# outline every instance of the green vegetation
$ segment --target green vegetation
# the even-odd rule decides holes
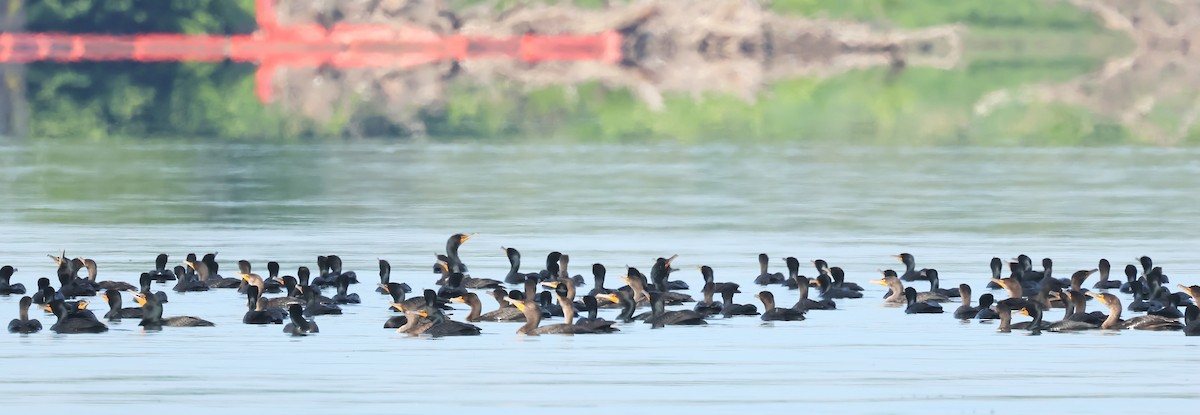
[[[700,100],[679,96],[669,98],[663,112],[650,112],[629,91],[611,91],[594,84],[581,87],[573,94],[566,94],[559,88],[546,88],[527,93],[520,106],[509,105],[504,99],[480,103],[480,91],[455,91],[445,117],[430,130],[436,135],[461,136],[525,136],[530,131],[554,131],[553,135],[605,141],[643,140],[647,137],[672,138],[683,141],[743,140],[796,140],[912,144],[976,143],[1065,144],[1113,142],[1112,130],[1064,126],[1086,125],[1087,115],[1079,111],[1057,111],[1049,118],[1044,108],[1013,108],[977,120],[971,106],[982,95],[995,89],[1019,86],[1028,82],[1028,73],[1037,73],[1042,81],[1065,80],[1094,67],[1095,62],[1081,58],[1036,63],[1019,69],[983,61],[962,70],[946,71],[916,68],[893,74],[887,69],[857,71],[828,80],[798,79],[778,83],[753,104],[727,95],[709,95]],[[520,120],[510,124],[503,120]]]
[[[1092,17],[1063,2],[1054,2],[1043,0],[957,0],[953,1],[935,0],[777,0],[772,2],[774,9],[779,12],[881,22],[909,28],[922,27],[950,23],[962,23],[974,29],[1006,29],[1018,31],[1041,30],[1097,32],[1099,28]]]
[[[26,4],[26,30],[36,32],[48,31],[74,33],[98,33],[125,34],[151,32],[180,33],[249,33],[255,29],[254,10],[254,0],[174,0],[170,1],[154,0],[41,0]]]
[[[35,137],[50,138],[65,137],[91,139],[118,137],[183,136],[241,139],[285,139],[330,132],[313,123],[288,117],[275,107],[262,105],[254,93],[253,67],[248,65],[184,63],[144,63],[110,62],[65,65],[51,64],[32,64],[27,72],[27,96],[31,109],[30,132]]]
[[[776,0],[771,5],[782,12],[887,22],[901,27],[918,27],[959,22],[968,26],[966,63],[951,71],[912,68],[896,73],[883,69],[858,71],[827,79],[797,79],[772,84],[751,104],[737,97],[711,94],[699,100],[680,94],[669,96],[663,112],[651,112],[628,90],[609,90],[593,83],[569,91],[556,87],[524,92],[485,94],[470,88],[455,89],[445,116],[433,120],[430,130],[433,135],[464,138],[501,136],[585,139],[591,141],[642,141],[648,137],[690,141],[788,141],[792,140],[911,144],[987,144],[1064,145],[1118,143],[1138,139],[1121,127],[1078,108],[1047,104],[1010,106],[983,117],[974,114],[973,105],[987,92],[1036,83],[1060,82],[1097,69],[1108,54],[1120,53],[1127,43],[1117,36],[1103,33],[1091,16],[1065,4],[1031,0],[997,2],[978,0],[947,2],[936,0],[850,0],[846,1]],[[507,98],[523,94],[523,101]]]
[[[114,136],[144,136],[285,137],[292,133],[302,133],[304,129],[284,122],[285,118],[262,106],[254,96],[253,68],[245,65],[221,64],[100,62],[71,64],[39,63],[29,65],[26,77],[26,94],[31,110],[30,131],[33,136],[50,138],[65,137],[96,139]],[[44,32],[124,34],[150,32],[183,33],[249,33],[255,29],[254,0],[198,0],[176,1],[142,0],[106,1],[78,0],[43,0],[26,4],[27,31]]]
[[[1063,3],[1038,0],[848,0],[844,1],[776,0],[771,5],[780,12],[863,20],[906,28],[961,22],[969,27],[967,60],[957,69],[945,71],[913,67],[896,73],[886,69],[862,70],[826,79],[804,78],[770,84],[753,103],[731,96],[711,94],[698,100],[686,95],[667,95],[665,111],[652,112],[629,91],[610,89],[597,84],[529,90],[499,81],[488,92],[472,82],[448,83],[446,108],[423,116],[434,139],[564,139],[594,141],[808,140],[870,143],[1097,144],[1145,140],[1108,120],[1098,119],[1084,109],[1046,104],[1008,106],[979,118],[972,107],[986,93],[1000,89],[1062,81],[1096,70],[1106,58],[1126,47],[1118,37],[1103,33],[1090,15]],[[26,74],[34,138],[76,137],[92,138],[160,136],[282,140],[302,138],[341,138],[350,132],[345,115],[324,124],[295,119],[277,106],[261,106],[254,94],[253,66],[233,64],[150,64],[98,63],[94,64],[33,64]],[[126,33],[153,31],[196,33],[238,33],[253,30],[253,0],[129,1],[46,0],[27,6],[29,30]],[[482,2],[475,0],[451,0],[457,8]],[[599,6],[599,0],[578,0],[580,5]],[[505,7],[509,2],[493,1],[494,7]]]

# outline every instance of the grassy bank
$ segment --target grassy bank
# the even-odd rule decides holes
[[[771,84],[751,103],[732,96],[710,95],[698,100],[682,95],[667,95],[665,111],[652,112],[629,91],[608,89],[596,84],[528,89],[499,80],[485,92],[472,83],[449,83],[446,109],[424,116],[432,139],[491,139],[503,137],[532,137],[592,141],[682,140],[809,140],[875,143],[1074,144],[1140,141],[1123,128],[1080,109],[1054,105],[1023,105],[1008,107],[982,118],[971,111],[978,98],[993,90],[1061,81],[1096,70],[1108,56],[1121,53],[1129,45],[1118,36],[1103,32],[1091,15],[1064,4],[1037,0],[984,1],[900,0],[775,0],[771,6],[778,12],[868,21],[883,27],[918,27],[961,22],[969,28],[965,62],[953,71],[913,68],[896,73],[883,69],[857,71],[827,79],[803,78]],[[278,107],[259,105],[254,95],[253,66],[228,64],[137,64],[30,65],[27,82],[32,113],[31,132],[36,137],[176,136],[282,140],[302,138],[335,139],[346,136],[345,119],[322,125],[282,113]],[[55,18],[83,28],[103,28],[107,17],[120,20],[129,31],[155,30],[221,33],[243,31],[252,11],[252,0],[192,2],[202,6],[193,14],[176,8],[161,12],[180,15],[174,22],[115,16],[131,11],[117,8],[94,16],[80,11],[88,1],[58,1],[30,7],[30,29],[62,31]],[[91,7],[144,6],[143,2],[95,2]],[[450,3],[463,8],[478,1],[456,0]],[[171,2],[157,6],[169,9],[183,3]],[[597,7],[601,2],[588,0],[578,3]]]
[[[1030,84],[1060,82],[1097,69],[1107,57],[1127,52],[1130,42],[1116,34],[1103,31],[1092,16],[1065,4],[1036,0],[947,2],[935,0],[850,0],[846,1],[776,0],[771,5],[778,12],[830,18],[869,21],[881,27],[911,28],[956,23],[966,25],[964,63],[950,71],[912,68],[895,74],[886,69],[858,71],[827,79],[797,79],[774,83],[752,104],[733,96],[709,95],[697,100],[685,95],[668,95],[665,111],[652,113],[628,91],[612,91],[592,84],[570,91],[555,87],[524,92],[525,99],[517,102],[507,99],[488,100],[476,90],[457,90],[443,119],[437,119],[431,131],[447,136],[464,137],[526,136],[534,132],[546,137],[563,137],[599,141],[638,141],[650,137],[683,141],[742,140],[768,141],[783,140],[919,144],[983,144],[1066,145],[1115,143],[1140,141],[1121,126],[1088,113],[1085,109],[1045,104],[1011,106],[981,118],[973,113],[974,104],[986,93]],[[491,94],[498,97],[520,95],[518,86],[511,93]]]

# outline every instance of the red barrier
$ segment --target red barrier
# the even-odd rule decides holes
[[[326,65],[341,68],[376,67],[404,68],[441,61],[504,57],[530,62],[594,60],[613,64],[620,60],[621,35],[613,31],[581,36],[561,35],[554,36],[528,35],[517,38],[468,37],[459,35],[441,35],[420,27],[373,24],[337,24],[330,28],[315,24],[278,26],[272,0],[258,0],[255,5],[260,31],[249,35],[221,36],[165,34],[146,34],[123,36],[92,34],[32,33],[0,33],[0,63],[23,63],[42,61],[58,61],[62,62],[130,60],[144,62],[171,61],[191,61],[212,62],[228,60],[261,64],[257,77],[260,98],[267,102],[270,98],[269,80],[275,66],[316,67]]]

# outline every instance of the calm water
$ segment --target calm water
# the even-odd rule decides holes
[[[365,283],[351,287],[365,299],[341,316],[319,316],[322,334],[297,340],[281,334],[281,326],[243,326],[244,299],[232,290],[172,296],[165,315],[201,315],[219,326],[144,333],[132,321],[114,324],[106,335],[0,335],[2,386],[18,410],[54,401],[112,414],[143,401],[183,414],[246,407],[269,410],[285,402],[338,412],[376,413],[388,410],[468,409],[606,412],[688,407],[703,413],[723,411],[902,413],[1019,413],[1069,405],[1072,412],[1192,407],[1197,389],[1200,343],[1177,333],[1095,331],[1077,334],[996,333],[995,324],[961,324],[949,315],[909,316],[879,303],[885,288],[871,284],[864,299],[838,301],[838,311],[812,311],[804,322],[765,324],[755,318],[715,319],[707,326],[651,330],[638,322],[607,336],[516,336],[516,324],[482,323],[483,337],[438,339],[410,338],[380,327],[389,314],[384,296],[372,292],[377,257],[393,264],[393,280],[432,288],[431,262],[452,232],[480,232],[460,250],[475,276],[501,278],[507,267],[500,246],[522,249],[525,271],[537,270],[551,249],[571,254],[573,273],[587,273],[594,262],[607,264],[612,288],[626,263],[647,271],[655,257],[679,254],[677,278],[700,287],[699,265],[713,265],[719,280],[743,283],[738,302],[754,303],[755,254],[766,251],[779,272],[783,257],[822,258],[846,269],[850,280],[865,283],[883,268],[901,266],[887,255],[912,251],[921,265],[940,269],[944,288],[968,281],[981,293],[990,257],[1052,256],[1062,277],[1109,257],[1116,271],[1139,255],[1151,255],[1176,282],[1198,283],[1200,228],[1195,209],[1200,199],[1200,150],[1144,148],[1025,149],[949,148],[830,148],[790,146],[516,144],[360,145],[125,144],[0,145],[0,262],[20,268],[13,281],[30,285],[55,269],[46,254],[61,252],[97,259],[101,279],[133,281],[164,251],[176,262],[189,252],[217,252],[227,275],[239,258],[252,261],[258,270],[275,259],[289,272],[323,254],[338,253]],[[0,317],[15,318],[17,297],[0,297]],[[772,286],[781,304],[792,304],[797,294]],[[48,327],[54,318],[34,312]]]

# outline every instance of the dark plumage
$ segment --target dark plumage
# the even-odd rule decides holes
[[[1108,316],[1101,312],[1097,311],[1090,313],[1086,311],[1088,297],[1082,292],[1072,290],[1063,293],[1064,299],[1066,303],[1064,320],[1071,320],[1080,321],[1093,324],[1098,326],[1104,322]]]
[[[707,281],[702,289],[703,299],[697,302],[693,309],[696,312],[706,317],[711,315],[720,314],[723,308],[723,303],[714,301],[715,285],[712,281]]]
[[[84,267],[88,272],[88,276],[87,279],[89,283],[102,290],[136,291],[137,287],[125,282],[115,281],[96,281],[98,276],[98,267],[95,261],[91,259],[83,259]]]
[[[904,297],[907,302],[907,306],[904,311],[908,314],[931,313],[942,313],[943,309],[940,305],[923,301],[918,301],[918,296],[916,290],[911,287],[904,288]]]
[[[56,293],[50,286],[50,282],[49,278],[43,277],[38,279],[37,284],[37,289],[31,296],[33,303],[41,305],[47,304],[54,299],[51,297],[46,297],[47,292],[52,295]],[[49,291],[45,290],[50,287]]]
[[[721,313],[723,317],[728,318],[739,315],[746,316],[759,315],[756,305],[750,304],[737,304],[733,302],[733,298],[734,294],[739,292],[735,284],[732,286],[727,286],[721,291],[723,307]]]
[[[603,297],[610,302],[619,306],[621,310],[616,318],[618,322],[629,323],[635,320],[633,314],[637,303],[633,299],[633,294],[629,291],[621,290],[617,290],[607,294],[602,294],[597,297]]]
[[[28,313],[30,307],[32,303],[32,298],[28,296],[24,296],[19,301],[18,306],[19,314],[18,318],[11,320],[8,326],[8,332],[13,333],[28,334],[37,332],[42,329],[42,325],[40,321],[36,319],[30,319]]]
[[[408,322],[397,329],[397,332],[406,333],[413,336],[426,335],[434,337],[453,336],[468,336],[479,335],[481,331],[479,327],[466,323],[450,320],[436,305],[437,295],[433,290],[427,289],[423,292],[423,304],[415,309],[406,307],[403,311]]]
[[[908,282],[925,279],[924,270],[917,270],[915,264],[915,257],[908,253],[900,253],[902,254],[892,256],[905,265],[905,270],[903,274],[899,274],[898,277],[903,281]]]
[[[652,325],[653,328],[659,328],[669,325],[703,325],[707,324],[702,315],[691,310],[665,311],[665,299],[662,292],[652,292],[650,295],[650,302],[652,310],[652,315],[645,322]]]
[[[503,248],[510,263],[510,268],[508,273],[506,274],[504,282],[508,284],[521,284],[525,282],[528,277],[539,277],[539,273],[523,273],[519,271],[521,259],[521,255],[517,249],[513,248]]]
[[[409,334],[421,334],[433,337],[460,336],[475,336],[480,334],[482,330],[477,326],[467,323],[451,320],[439,309],[432,307],[425,307],[418,311],[420,316],[429,320],[430,324],[417,331]]]
[[[864,291],[863,287],[856,283],[845,281],[845,273],[843,269],[837,266],[830,268],[828,274],[832,281],[832,287],[852,291]]]
[[[1161,295],[1154,298],[1147,310],[1147,314],[1152,315],[1176,319],[1185,316],[1179,309],[1179,301],[1178,297],[1171,295]],[[1166,287],[1159,287],[1160,292],[1166,291]]]
[[[1145,312],[1151,307],[1147,297],[1151,294],[1142,281],[1132,281],[1130,285],[1133,296],[1126,309],[1129,311],[1140,312]]]
[[[1000,322],[996,331],[1007,333],[1012,331],[1012,310],[1019,310],[1024,307],[1031,306],[1030,302],[1022,298],[1009,298],[996,302],[994,309]]]
[[[352,271],[347,271],[343,272],[343,263],[339,255],[329,255],[327,256],[319,256],[318,261],[319,275],[313,279],[310,285],[316,287],[326,287],[335,286],[338,277],[345,274],[350,280],[350,284],[358,284],[356,272]]]
[[[450,302],[457,302],[466,304],[470,307],[470,311],[468,315],[464,320],[468,322],[477,322],[482,321],[481,316],[481,303],[478,297],[475,293],[467,293],[462,295],[456,296],[449,299]]]
[[[960,293],[961,305],[954,311],[954,318],[965,320],[974,318],[978,315],[980,308],[971,306],[972,298],[972,294],[970,286],[967,284],[960,284],[959,289]]]
[[[388,294],[385,288],[390,281],[391,266],[389,262],[383,259],[378,259],[380,282],[375,291],[382,294]]]
[[[405,310],[414,311],[424,304],[424,298],[420,297],[406,298],[405,291],[401,288],[399,283],[391,282],[385,288],[392,298],[390,309],[392,311],[404,312]]]
[[[1179,291],[1192,298],[1191,299],[1193,304],[1200,304],[1200,285],[1196,285],[1186,286],[1182,284],[1177,284],[1177,287],[1182,291]]]
[[[1052,271],[1052,261],[1048,258],[1043,258],[1043,271],[1036,271],[1032,269],[1032,259],[1028,256],[1024,254],[1020,254],[1014,261],[1017,265],[1019,271],[1016,275],[1020,276],[1022,280],[1032,281],[1036,281],[1040,280],[1044,277],[1046,266],[1049,265]]]
[[[660,261],[652,269],[652,275],[654,275],[654,279],[660,281],[658,285],[651,286],[645,275],[640,272],[637,268],[629,267],[626,274],[622,278],[628,285],[628,289],[632,291],[634,300],[643,304],[648,300],[650,291],[657,291],[662,293],[662,297],[666,305],[680,305],[686,302],[694,302],[690,295],[674,292],[657,290],[657,286],[664,285],[661,281],[665,281],[665,277],[662,270],[664,260],[660,258]]]
[[[1121,315],[1122,307],[1119,299],[1115,295],[1104,293],[1095,293],[1089,292],[1086,294],[1093,297],[1109,308],[1109,315],[1100,328],[1113,330],[1126,329],[1151,330],[1179,330],[1183,329],[1183,325],[1178,320],[1152,315],[1141,316],[1132,318],[1128,320],[1122,320]]]
[[[533,298],[542,312],[544,318],[555,317],[553,316],[563,317],[565,316],[563,307],[554,303],[554,296],[548,291],[543,291],[534,296]]]
[[[89,313],[78,316],[70,316],[66,303],[61,299],[55,299],[49,302],[52,313],[56,315],[57,319],[56,323],[50,327],[51,331],[62,334],[89,333],[100,333],[108,331],[108,327],[97,320],[94,316]]]
[[[466,288],[462,284],[465,277],[464,273],[451,271],[449,265],[445,260],[445,256],[439,255],[439,260],[434,264],[441,269],[441,275],[435,284],[440,286],[436,293],[439,298],[446,299],[463,294],[467,292]]]
[[[1147,256],[1142,256],[1137,259],[1139,263],[1142,267],[1142,276],[1144,277],[1150,274],[1155,267],[1151,258]],[[1163,282],[1168,282],[1164,280]]]
[[[224,278],[219,273],[219,265],[215,258],[216,253],[208,253],[197,263],[193,261],[193,264],[203,265],[196,269],[197,278],[200,282],[212,288],[239,288],[242,282],[241,278]]]
[[[280,293],[283,290],[282,281],[279,276],[280,272],[280,264],[275,261],[269,261],[267,265],[268,271],[268,277],[264,282],[263,292],[262,290],[259,295],[274,294]]]
[[[796,276],[796,283],[799,294],[799,298],[792,308],[800,311],[815,310],[832,310],[836,309],[836,303],[830,299],[824,299],[820,301],[809,299],[810,283],[809,279],[803,276]]]
[[[26,293],[26,288],[24,285],[19,283],[15,284],[11,284],[11,278],[17,270],[13,267],[9,265],[6,265],[0,268],[0,295],[10,295],[14,294],[18,295],[22,295]]]
[[[65,258],[65,251],[62,257],[53,257],[58,265],[56,273],[61,287],[56,291],[66,299],[71,299],[77,297],[84,297],[93,296],[97,295],[96,288],[85,279],[80,278],[76,275],[83,266],[83,262],[81,258],[69,259]]]
[[[657,258],[655,263],[651,269],[650,281],[656,291],[663,293],[664,300],[671,304],[677,304],[689,302],[694,302],[694,300],[690,295],[674,292],[671,290],[685,290],[688,288],[687,284],[681,281],[669,281],[670,274],[673,270],[671,263],[677,256],[673,256],[669,258]]]
[[[149,273],[142,273],[139,278],[139,288],[138,292],[151,292],[151,282],[153,279]],[[153,293],[160,303],[169,303],[167,294],[162,291],[157,291]],[[171,274],[176,276],[179,274]]]
[[[482,304],[477,294],[473,293],[466,293],[461,295],[450,298],[450,302],[457,302],[466,304],[470,307],[470,311],[468,315],[464,320],[468,322],[492,321],[503,322],[525,322],[525,315],[518,309],[510,304],[505,302],[497,309],[481,315]],[[508,296],[506,294],[498,299],[499,302]]]
[[[399,315],[390,317],[384,322],[383,328],[388,329],[397,329],[407,325],[408,319],[406,315]]]
[[[1098,264],[1099,280],[1093,285],[1092,289],[1119,289],[1121,286],[1121,281],[1114,280],[1110,280],[1111,264],[1107,259],[1100,259]]]
[[[460,259],[458,251],[462,244],[479,234],[475,233],[469,234],[456,233],[448,238],[446,245],[446,255],[448,259],[447,264],[450,268],[450,272],[465,273],[469,271],[466,265]],[[441,272],[435,265],[434,270],[435,274]]]
[[[341,273],[332,271],[331,260],[332,256],[318,255],[316,260],[317,264],[317,274],[310,282],[305,284],[307,286],[312,286],[316,287],[325,286],[333,286],[335,277]]]
[[[497,309],[483,314],[479,317],[483,321],[512,322],[522,322],[526,321],[523,313],[517,308],[505,299],[513,295],[501,290],[493,290],[493,295],[499,305]],[[521,294],[517,291],[514,291],[515,294]]]
[[[1091,274],[1097,272],[1097,269],[1092,269],[1090,270],[1079,270],[1073,273],[1069,280],[1069,290],[1082,292],[1087,290],[1082,285]]]
[[[1123,293],[1132,293],[1132,288],[1130,284],[1137,281],[1138,275],[1137,266],[1130,264],[1124,268],[1124,273],[1126,277],[1126,281],[1120,287],[1119,291]]]
[[[266,299],[262,297],[257,286],[249,286],[247,289],[247,303],[248,311],[243,315],[243,324],[261,325],[266,324],[282,324],[284,319],[289,315],[284,309],[278,308],[268,307]]]
[[[1036,334],[1042,330],[1058,332],[1065,332],[1095,329],[1101,326],[1097,324],[1073,320],[1065,320],[1054,322],[1043,322],[1043,313],[1039,305],[1031,302],[1025,307],[1021,309],[1022,314],[1032,316],[1033,320],[1024,324],[1020,323],[1013,325],[1013,328],[1021,328],[1028,329]]]
[[[545,261],[545,268],[538,273],[538,279],[541,281],[547,281],[558,277],[560,269],[559,261],[562,255],[560,252],[554,251],[548,254]]]
[[[383,327],[398,329],[408,325],[408,315],[411,313],[415,315],[415,310],[425,303],[422,298],[418,303],[417,299],[405,299],[405,295],[406,291],[401,287],[399,283],[391,282],[382,287],[387,294],[391,295],[392,299],[388,310],[405,313],[398,316],[393,316],[386,320]],[[409,312],[405,312],[406,307]]]
[[[938,294],[948,298],[954,298],[959,297],[960,294],[958,289],[944,289],[940,288],[940,280],[938,270],[931,268],[924,269],[925,274],[925,278],[930,282],[930,290],[927,292]]]
[[[293,303],[302,304],[304,300],[296,278],[291,276],[284,276],[279,280],[282,280],[281,286],[286,290],[287,295],[278,297],[267,297],[263,296],[263,292],[259,292],[259,301],[263,302],[265,307],[269,309],[278,309],[285,312],[288,306]],[[248,284],[247,295],[249,292],[249,287],[263,288],[255,284]]]
[[[722,292],[731,287],[734,292],[740,292],[740,285],[735,283],[727,282],[716,282],[714,276],[714,272],[712,268],[706,265],[699,267],[704,283],[713,282],[713,292],[718,293]]]
[[[103,316],[110,321],[119,321],[123,318],[132,318],[141,319],[143,316],[143,309],[133,307],[123,308],[121,295],[119,290],[109,289],[100,295],[105,302],[109,305],[109,311]]]
[[[991,293],[986,293],[981,295],[979,301],[978,312],[974,318],[981,320],[989,320],[998,319],[999,317],[996,311],[991,308],[994,302],[995,302],[994,297]]]
[[[584,276],[578,274],[574,275],[570,275],[568,268],[569,264],[569,255],[564,254],[559,257],[559,278],[569,278],[578,287],[586,286],[586,282],[583,277]],[[680,289],[687,289],[685,282],[684,287]],[[495,288],[493,287],[479,287],[482,288]],[[469,286],[468,288],[474,288]]]
[[[780,284],[785,283],[786,277],[781,273],[772,273],[768,272],[769,257],[765,253],[761,253],[758,255],[758,259],[760,270],[760,274],[754,278],[754,283],[759,285]]]
[[[993,280],[999,280],[1002,278],[1003,262],[999,257],[993,257],[990,262],[991,278],[987,284],[986,288],[991,289],[999,289],[1002,287]]]
[[[160,283],[170,280],[176,280],[177,276],[175,272],[166,268],[168,261],[168,254],[162,253],[157,256],[155,262],[155,268],[147,273],[150,277],[152,279]]]
[[[1020,307],[1009,311],[1018,311],[1022,314],[1034,317],[1033,320],[1029,321],[1015,323],[1011,323],[1011,329],[1022,330],[1028,330],[1035,335],[1040,334],[1041,331],[1049,329],[1049,324],[1043,321],[1038,302],[1027,301]],[[1032,312],[1028,310],[1034,310]]]
[[[338,315],[342,314],[342,310],[336,305],[322,302],[318,297],[315,286],[309,286],[301,288],[304,301],[304,313],[306,317],[311,317],[317,315],[333,314]]]
[[[1200,308],[1195,305],[1188,305],[1185,310],[1184,317],[1185,326],[1183,331],[1186,336],[1200,336]],[[11,324],[10,326],[10,332],[11,330]]]
[[[314,320],[309,320],[304,317],[305,312],[301,304],[290,304],[288,311],[290,322],[284,326],[282,331],[293,336],[306,336],[312,333],[319,333],[319,328]]]
[[[1020,298],[1024,297],[1025,289],[1019,275],[1014,274],[1008,278],[1000,279],[993,279],[992,282],[997,284],[1001,288],[1005,290],[1008,294],[1009,298]],[[1014,263],[1013,266],[1020,266]]]
[[[340,304],[357,304],[361,303],[360,296],[356,293],[348,293],[348,289],[350,284],[350,277],[345,274],[337,276],[335,285],[337,292],[332,298],[335,303]]]
[[[763,303],[764,310],[760,318],[764,321],[800,321],[805,319],[804,311],[788,308],[776,308],[773,294],[769,291],[764,290],[754,296]]]
[[[617,322],[608,320],[598,317],[598,301],[594,296],[588,295],[583,297],[583,301],[588,312],[587,318],[581,318],[574,323],[596,333],[608,333],[620,330],[612,326]]]
[[[907,303],[905,291],[906,289],[898,277],[896,272],[892,270],[883,270],[883,279],[871,281],[874,283],[888,287],[891,293],[884,299],[884,303],[899,304]],[[949,302],[948,298],[938,293],[922,292],[918,294],[914,288],[915,301],[919,303],[930,302]]]
[[[843,287],[837,287],[833,282],[832,276],[824,275],[819,275],[816,280],[820,297],[824,299],[858,298],[862,298],[863,294],[855,290]],[[831,268],[831,273],[838,273],[842,272],[840,268]]]
[[[593,286],[587,295],[596,296],[609,293],[612,291],[604,286],[606,277],[606,269],[602,264],[596,263],[592,265],[593,281]],[[609,303],[605,300],[600,302],[601,307],[613,303]],[[598,301],[604,299],[598,298]]]
[[[799,277],[799,261],[794,257],[788,256],[790,257],[785,258],[785,263],[787,270],[785,280],[782,285],[790,290],[791,289],[797,289],[797,285],[796,278]]]
[[[524,313],[526,320],[525,324],[517,330],[517,334],[521,334],[533,336],[544,334],[590,334],[595,332],[588,328],[571,324],[558,324],[547,326],[539,326],[542,319],[542,314],[538,309],[538,305],[529,299],[519,300],[510,298],[509,301],[517,308]]]
[[[539,327],[535,320],[540,320],[540,315],[536,317],[532,316],[537,311],[528,309],[531,302],[508,299],[525,314],[526,323],[517,333],[530,335],[543,334],[593,334],[610,333],[618,330],[610,326],[615,323],[596,319],[594,311],[596,303],[593,298],[589,305],[593,310],[588,323],[584,324],[577,324],[574,320],[575,313],[574,304],[575,287],[573,279],[560,277],[542,284],[554,289],[553,294],[563,311],[564,323],[554,325]]]
[[[674,255],[669,258],[658,257],[655,264],[651,270],[651,280],[656,290],[666,293],[676,290],[687,290],[691,287],[685,282],[680,280],[669,280],[669,277],[672,272],[677,270],[672,267],[671,262],[676,259],[679,255]],[[687,296],[682,302],[692,302],[691,297],[678,293],[670,293],[667,297],[668,302],[675,298],[684,298],[680,296]]]
[[[185,264],[197,275],[194,279],[189,272],[182,275],[176,275],[177,279],[173,289],[174,291],[179,292],[208,291],[210,287],[205,280],[209,277],[208,265],[200,261],[185,260]]]
[[[279,277],[280,265],[274,261],[270,261],[267,266],[268,270],[268,278],[260,278],[261,280],[258,287],[260,296],[269,293],[278,293],[282,291],[282,285]],[[252,266],[250,262],[246,260],[238,260],[238,266],[239,270],[238,275],[241,279],[237,288],[239,293],[245,294],[251,282],[244,277],[244,275],[253,274]]]
[[[215,325],[211,322],[194,316],[176,316],[164,318],[162,305],[152,293],[141,292],[135,295],[135,299],[143,307],[143,316],[139,325],[146,330],[161,330],[162,326],[173,327],[210,327]]]
[[[475,278],[460,272],[456,273],[462,275],[455,282],[451,283],[446,276],[450,275],[443,268],[442,275],[435,284],[445,286],[452,285],[459,289],[493,289],[503,287],[503,282],[488,278]],[[446,255],[437,255],[438,263],[444,263],[448,264],[450,260]]]

